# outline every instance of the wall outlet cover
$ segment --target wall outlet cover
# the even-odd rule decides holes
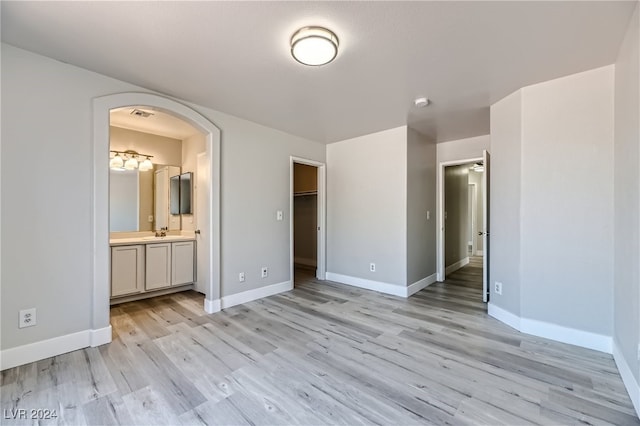
[[[370,272],[375,272],[376,270],[376,264],[374,263],[370,263]]]
[[[496,281],[494,284],[494,293],[498,295],[502,295],[502,283]]]
[[[19,328],[22,328],[34,326],[37,324],[36,317],[36,308],[29,308],[31,309],[19,310]]]
[[[262,278],[266,278],[268,275],[268,268],[266,267],[262,267],[261,270],[261,276]]]
[[[245,274],[244,272],[240,272],[238,278],[239,276],[239,282],[244,282],[245,280]]]

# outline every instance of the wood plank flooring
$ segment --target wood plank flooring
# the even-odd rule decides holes
[[[582,424],[640,425],[611,356],[602,353],[522,334],[487,316],[486,305],[481,302],[481,262],[474,258],[469,265],[454,273],[443,283],[433,284],[408,300],[329,282],[318,282],[305,270],[296,271],[295,290],[207,315],[202,312],[203,297],[194,291],[112,306],[113,343],[73,352],[1,372],[2,424],[141,425],[161,424],[180,425],[344,425],[375,424],[382,425],[443,424],[467,425]],[[6,418],[22,409],[56,409],[57,419],[41,421]]]

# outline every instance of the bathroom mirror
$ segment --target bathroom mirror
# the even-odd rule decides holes
[[[180,175],[180,167],[159,164],[155,164],[153,170],[140,172],[139,170],[110,170],[110,205],[109,210],[110,232],[134,232],[159,230],[165,228],[172,230],[181,230],[181,224],[180,217],[169,214],[169,175]]]
[[[185,214],[192,214],[192,201],[191,203],[192,195],[192,172],[187,172],[182,174],[170,177],[170,212],[172,215]]]

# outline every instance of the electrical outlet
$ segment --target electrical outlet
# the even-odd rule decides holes
[[[151,223],[152,223],[154,219],[153,215],[149,215],[148,218],[148,222]]]
[[[497,281],[495,282],[494,283],[494,293],[498,295],[502,295],[502,283]]]
[[[261,276],[262,278],[266,278],[268,275],[268,268],[266,267],[262,267],[261,270]]]
[[[31,327],[36,325],[36,308],[29,308],[31,309],[19,310],[19,328]]]
[[[370,272],[376,272],[376,264],[374,263],[370,263]]]
[[[426,219],[429,220],[430,220],[430,211],[427,211],[426,214]]]
[[[244,272],[240,272],[238,277],[239,281],[240,282],[244,282],[245,280],[245,274]]]

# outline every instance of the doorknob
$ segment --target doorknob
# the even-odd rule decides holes
[[[198,229],[194,231],[194,233],[199,235],[200,233],[201,235],[201,231]]]
[[[484,232],[480,231],[478,233],[479,237],[480,236],[484,235]]]

